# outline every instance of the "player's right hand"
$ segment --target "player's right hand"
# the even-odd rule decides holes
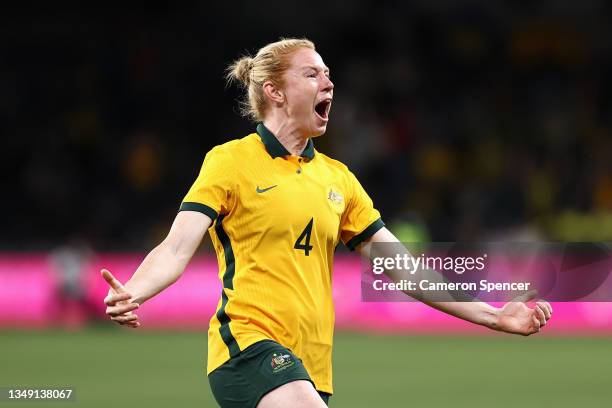
[[[113,321],[121,325],[136,328],[140,326],[137,315],[132,311],[139,307],[139,304],[131,301],[132,296],[121,283],[107,269],[102,269],[101,272],[102,276],[109,285],[110,287],[108,294],[104,300],[105,305],[107,306],[106,313],[110,318]]]
[[[535,302],[535,307],[532,308],[527,305],[527,301],[533,301],[537,295],[537,290],[532,290],[524,294],[520,295],[504,305],[499,311],[498,318],[497,329],[505,332],[527,336],[539,332],[552,316],[552,307],[548,302],[541,300]]]

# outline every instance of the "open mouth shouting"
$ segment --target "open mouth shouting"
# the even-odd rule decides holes
[[[325,98],[317,103],[314,108],[315,115],[320,119],[325,122],[327,122],[329,118],[329,113],[331,108],[332,98]]]

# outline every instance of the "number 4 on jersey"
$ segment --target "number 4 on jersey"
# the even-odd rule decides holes
[[[300,250],[304,250],[305,255],[309,257],[309,253],[314,247],[310,245],[311,235],[313,224],[314,218],[311,219],[305,228],[297,239],[294,245],[294,248]]]

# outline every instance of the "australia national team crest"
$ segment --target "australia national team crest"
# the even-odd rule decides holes
[[[344,198],[339,189],[334,186],[330,186],[327,190],[327,199],[333,209],[338,213],[342,213],[344,210]]]
[[[275,374],[295,365],[294,358],[289,354],[278,353],[274,353],[271,359],[271,363],[272,373]]]

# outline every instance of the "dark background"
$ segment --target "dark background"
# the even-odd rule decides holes
[[[46,250],[70,242],[85,242],[96,250],[145,250],[156,244],[167,231],[183,196],[196,176],[204,156],[212,146],[250,133],[255,126],[237,114],[238,90],[225,87],[224,69],[235,58],[282,37],[306,37],[313,40],[331,71],[336,88],[328,133],[315,141],[317,149],[346,163],[361,181],[392,230],[404,239],[461,240],[612,240],[612,142],[611,131],[612,5],[608,2],[523,1],[515,2],[437,0],[405,2],[344,2],[314,1],[292,4],[285,2],[183,2],[167,5],[111,3],[73,10],[14,8],[0,14],[0,132],[3,146],[0,248],[7,250]]]

